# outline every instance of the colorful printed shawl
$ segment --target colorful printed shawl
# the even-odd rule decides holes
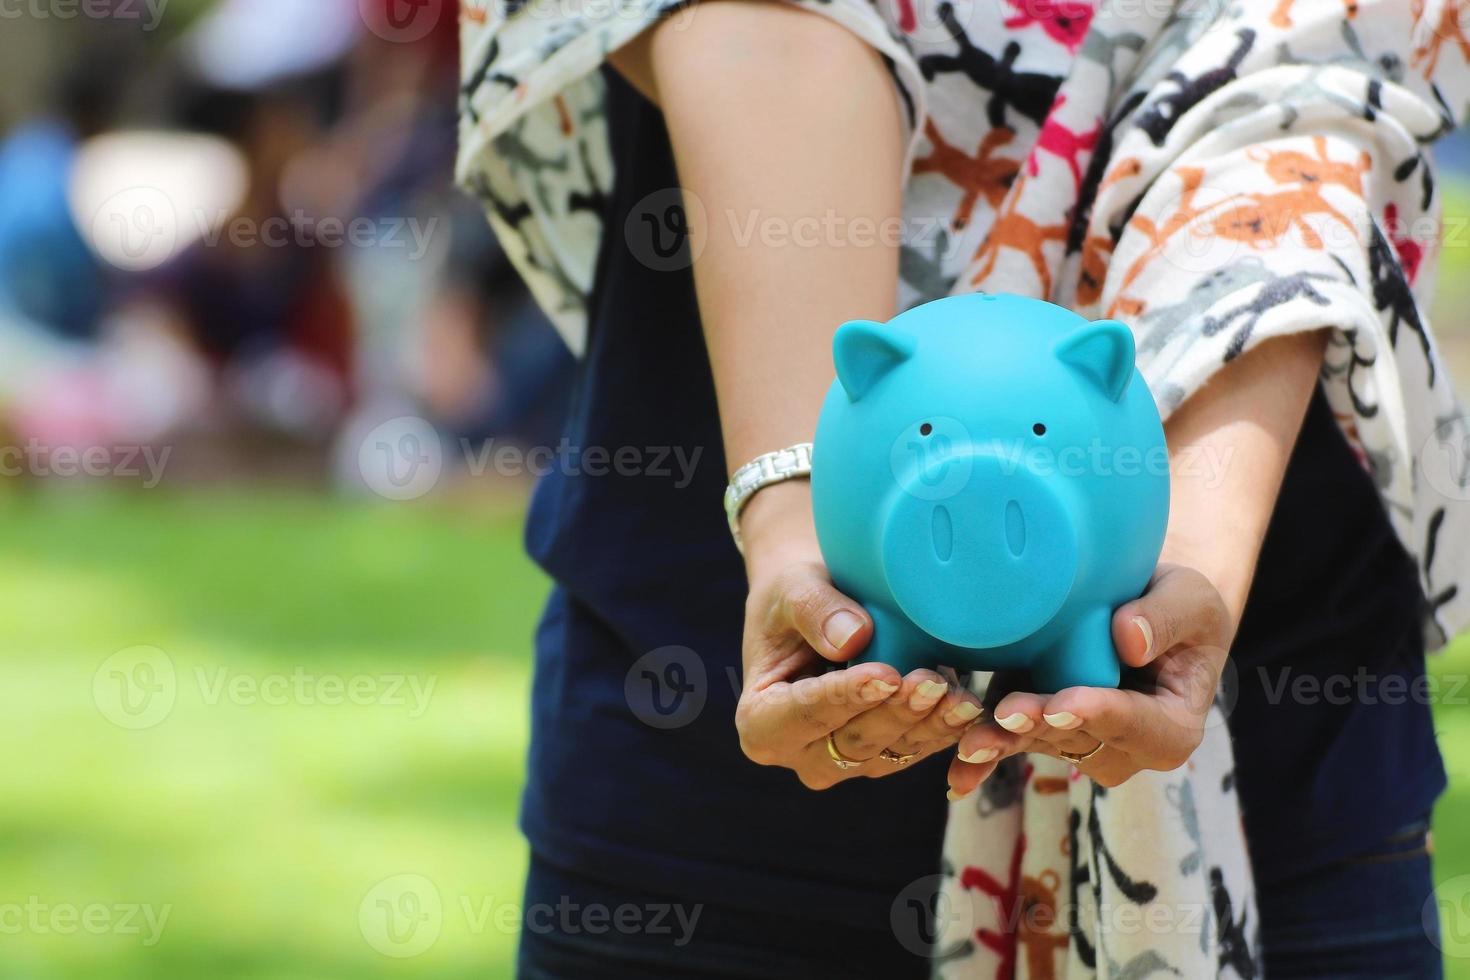
[[[1166,415],[1228,361],[1268,337],[1332,326],[1321,382],[1344,431],[1374,480],[1397,534],[1418,563],[1433,646],[1467,622],[1470,525],[1467,427],[1424,316],[1439,245],[1439,204],[1429,146],[1464,114],[1470,94],[1470,20],[1463,0],[792,0],[841,24],[886,56],[911,127],[900,306],[963,290],[1011,291],[1051,299],[1089,317],[1116,316],[1134,328],[1142,371]],[[1181,771],[1144,774],[1107,791],[1050,756],[1014,760],[951,811],[934,959],[940,977],[1253,976],[1259,972],[1253,886],[1234,798],[1230,738],[1218,707],[1200,749]],[[533,0],[465,0],[461,181],[484,201],[496,233],[572,349],[579,350],[602,228],[596,203],[612,182],[598,67],[605,56],[661,17],[693,15],[683,0],[564,0],[554,9]]]

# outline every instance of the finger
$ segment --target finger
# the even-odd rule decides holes
[[[936,707],[916,725],[901,736],[898,741],[889,746],[890,750],[900,755],[906,755],[916,751],[937,749],[957,742],[964,731],[982,715],[983,708],[978,697],[967,690],[952,687]]]
[[[999,759],[979,764],[966,763],[957,758],[951,762],[948,777],[949,788],[946,797],[952,801],[962,800],[974,792],[995,770],[999,764]]]
[[[962,736],[958,745],[957,758],[962,762],[973,764],[984,764],[1027,751],[1034,741],[1027,735],[1018,735],[1000,728],[992,721],[982,721],[971,726]]]
[[[825,738],[806,747],[798,763],[793,766],[804,784],[811,788],[824,789],[843,781],[856,778],[880,778],[896,774],[922,761],[946,747],[933,742],[915,750],[901,763],[878,756],[863,760],[852,759],[839,750],[843,760],[854,764],[840,764],[832,757]]]
[[[747,755],[757,762],[771,762],[799,754],[802,750],[898,692],[903,681],[898,672],[888,665],[874,663],[860,665],[790,682],[781,682],[743,696],[737,709],[737,728]]]
[[[1188,643],[1223,645],[1228,631],[1229,615],[1218,592],[1204,575],[1193,569],[1182,566],[1161,565],[1145,595],[1124,605],[1115,612],[1112,623],[1113,638],[1123,663],[1136,667],[1143,666],[1177,645]]]
[[[1011,733],[1023,735],[1033,732],[1039,725],[1043,724],[1042,715],[1046,700],[1044,696],[1027,692],[1011,692],[999,700],[993,709],[992,716],[996,724]]]
[[[1064,761],[1084,775],[1103,786],[1112,787],[1120,785],[1145,768],[1131,756],[1091,739],[1089,747],[1085,750],[1072,753],[1078,756],[1088,756],[1080,762],[1062,756],[1055,745],[1039,741],[1034,744],[1031,750],[1033,754],[1044,754]],[[1094,748],[1098,749],[1094,754],[1090,751]]]
[[[795,627],[808,644],[823,658],[836,662],[846,662],[866,647],[872,632],[871,619],[861,605],[844,595],[831,585],[824,568],[816,563],[803,563],[786,570],[777,586],[780,618]]]
[[[1078,687],[1067,689],[1053,696],[1046,705],[1046,714],[1065,716],[1073,731],[1082,733],[1132,757],[1147,768],[1174,768],[1183,762],[1198,744],[1202,733],[1202,722],[1182,721],[1165,711],[1158,698],[1135,690]]]
[[[920,669],[907,674],[900,690],[881,704],[858,715],[835,730],[834,739],[841,753],[848,758],[863,760],[874,758],[884,749],[898,741],[910,730],[927,718],[949,691],[948,684],[934,670]]]
[[[1032,748],[1032,752],[1044,747],[1083,756],[1097,747],[1102,740],[1082,729],[1082,720],[1064,709],[1052,711],[1049,705],[1043,709],[1042,720],[1029,734],[1036,744]]]
[[[1084,752],[1096,746],[1097,740],[1073,731],[1077,726],[1064,714],[1056,718],[1064,727],[1056,728],[1046,713],[1047,696],[1025,692],[1011,692],[996,705],[994,716],[996,723],[1005,729],[1033,740],[1052,744],[1065,751]]]

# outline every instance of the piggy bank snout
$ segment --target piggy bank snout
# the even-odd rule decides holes
[[[997,456],[982,453],[955,460],[964,472],[962,483],[951,477],[946,493],[938,494],[915,472],[894,498],[883,529],[883,568],[896,603],[916,626],[945,643],[974,648],[998,647],[1021,640],[1044,626],[1064,604],[1076,576],[1078,558],[1076,530],[1064,489],[1053,480],[1010,465]]]

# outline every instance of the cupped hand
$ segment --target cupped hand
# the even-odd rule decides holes
[[[808,788],[825,789],[853,777],[881,777],[900,772],[918,760],[955,745],[983,710],[977,697],[932,670],[916,670],[903,677],[892,667],[872,662],[832,671],[831,664],[845,663],[858,655],[872,637],[872,621],[860,605],[834,588],[821,561],[808,557],[783,563],[767,575],[752,571],[743,640],[744,683],[735,718],[744,752],[757,763],[791,768]],[[829,753],[828,735],[841,756],[859,765],[841,768]],[[904,765],[892,760],[912,756]]]
[[[1073,687],[1048,696],[1016,691],[1005,695],[993,706],[992,720],[975,725],[965,733],[949,775],[951,800],[965,797],[991,774],[1000,760],[1019,753],[1036,752],[1058,757],[1091,755],[1076,767],[1102,785],[1117,786],[1143,770],[1172,771],[1185,763],[1201,741],[1235,629],[1233,619],[1215,586],[1201,573],[1185,566],[1160,564],[1144,596],[1117,609],[1112,621],[1113,640],[1125,666],[1140,669],[1125,672],[1124,686],[1117,689]]]

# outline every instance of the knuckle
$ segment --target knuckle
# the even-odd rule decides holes
[[[1156,640],[1160,652],[1171,649],[1178,641],[1183,632],[1184,623],[1178,609],[1171,606],[1166,606],[1160,610],[1159,623],[1161,636]]]
[[[829,603],[828,590],[819,583],[807,581],[794,587],[788,595],[788,603],[794,622],[815,625],[820,622]]]
[[[859,730],[849,729],[839,733],[838,739],[839,747],[843,753],[851,758],[865,758],[876,753],[879,747],[869,735]]]
[[[1174,771],[1185,765],[1193,752],[1182,749],[1173,749],[1166,752],[1158,761],[1156,767],[1159,771],[1168,772]]]
[[[799,780],[806,789],[818,792],[825,791],[835,785],[838,780],[834,775],[804,769],[797,772]]]
[[[743,736],[740,740],[740,746],[742,751],[749,760],[759,765],[766,766],[775,764],[778,756],[770,746],[756,743]]]
[[[823,721],[820,710],[819,705],[810,703],[798,702],[794,708],[796,724],[804,731],[830,730],[832,725]]]

